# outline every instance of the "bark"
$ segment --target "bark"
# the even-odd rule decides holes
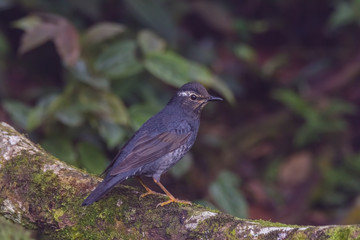
[[[166,196],[149,196],[139,200],[139,195],[144,191],[129,186],[121,185],[115,189],[102,200],[87,207],[81,207],[82,201],[101,179],[75,167],[69,166],[47,153],[39,146],[34,144],[6,123],[0,123],[0,213],[7,218],[30,229],[37,229],[47,234],[49,239],[185,239],[358,239],[360,234],[360,225],[332,226],[297,226],[261,221],[255,221],[236,218],[230,215],[194,204],[190,206],[186,205],[172,204],[163,207],[155,208],[159,202],[166,200]]]

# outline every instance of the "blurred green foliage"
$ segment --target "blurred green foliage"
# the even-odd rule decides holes
[[[335,9],[335,10],[332,14],[329,20],[329,27],[331,30],[335,30],[341,27],[355,23],[356,24],[360,24],[360,1],[358,0],[352,0],[350,1],[334,1]]]
[[[345,114],[352,114],[355,110],[355,106],[347,102],[340,99],[331,99],[329,103],[322,104],[326,106],[316,106],[289,89],[279,89],[274,92],[274,98],[280,101],[288,107],[296,114],[300,116],[305,121],[296,134],[294,141],[295,145],[301,147],[323,138],[321,135],[330,132],[340,132],[346,129],[347,125],[346,121],[342,118],[338,116]]]
[[[240,184],[239,177],[230,172],[226,171],[222,171],[218,177],[210,186],[209,191],[211,196],[214,200],[217,205],[223,210],[237,217],[244,218],[248,217],[247,210],[247,204],[245,199],[242,193],[237,190]]]
[[[359,184],[360,178],[360,155],[353,155],[345,159],[344,163],[337,166],[328,166],[324,165],[321,170],[325,179],[324,183],[320,185],[318,190],[314,196],[314,204],[323,203],[330,207],[338,207],[350,201],[349,194],[354,194],[352,193],[360,194],[360,188]]]
[[[148,90],[149,85],[141,87],[137,83],[130,87],[128,91],[114,92],[113,88],[116,82],[125,81],[138,81],[143,78],[148,79],[152,75],[170,85],[178,87],[190,81],[198,81],[221,92],[230,102],[234,101],[233,95],[229,88],[203,65],[187,60],[174,52],[166,49],[167,42],[149,30],[141,30],[133,36],[124,25],[107,22],[97,24],[85,33],[83,41],[87,43],[82,45],[83,56],[87,59],[77,59],[73,66],[66,60],[78,49],[67,52],[60,49],[68,49],[77,44],[77,37],[69,38],[67,43],[58,40],[58,35],[68,33],[73,27],[64,18],[54,15],[39,15],[26,17],[16,21],[15,26],[25,31],[22,40],[22,46],[26,45],[24,52],[30,51],[49,40],[53,41],[66,66],[64,70],[67,76],[65,89],[40,96],[34,108],[17,101],[5,101],[4,107],[15,122],[28,131],[33,131],[39,128],[46,129],[42,141],[44,148],[63,160],[81,167],[85,167],[89,172],[100,173],[106,166],[106,159],[101,149],[101,141],[105,142],[108,148],[113,148],[120,145],[131,132],[135,130],[161,107],[154,94],[145,94],[145,99],[132,101],[129,91],[135,94]],[[131,108],[125,106],[124,102],[131,102]],[[86,143],[78,142],[85,139]],[[42,30],[39,36],[38,29]],[[154,107],[150,108],[151,102]]]

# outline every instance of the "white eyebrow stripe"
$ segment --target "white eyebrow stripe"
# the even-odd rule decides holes
[[[194,95],[198,96],[199,95],[192,91],[181,91],[176,94],[179,96],[189,96]]]

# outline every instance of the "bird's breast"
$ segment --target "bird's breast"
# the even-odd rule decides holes
[[[185,144],[171,152],[158,159],[157,161],[151,164],[147,170],[147,174],[146,172],[145,175],[150,176],[158,175],[159,176],[163,173],[165,172],[182,159],[182,158],[190,149],[192,147],[187,144]]]

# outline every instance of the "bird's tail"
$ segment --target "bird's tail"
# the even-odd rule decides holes
[[[86,206],[91,204],[97,201],[107,193],[117,184],[123,181],[125,178],[125,177],[118,176],[114,176],[106,178],[97,186],[95,190],[92,191],[90,195],[86,198],[82,204],[82,206]]]

